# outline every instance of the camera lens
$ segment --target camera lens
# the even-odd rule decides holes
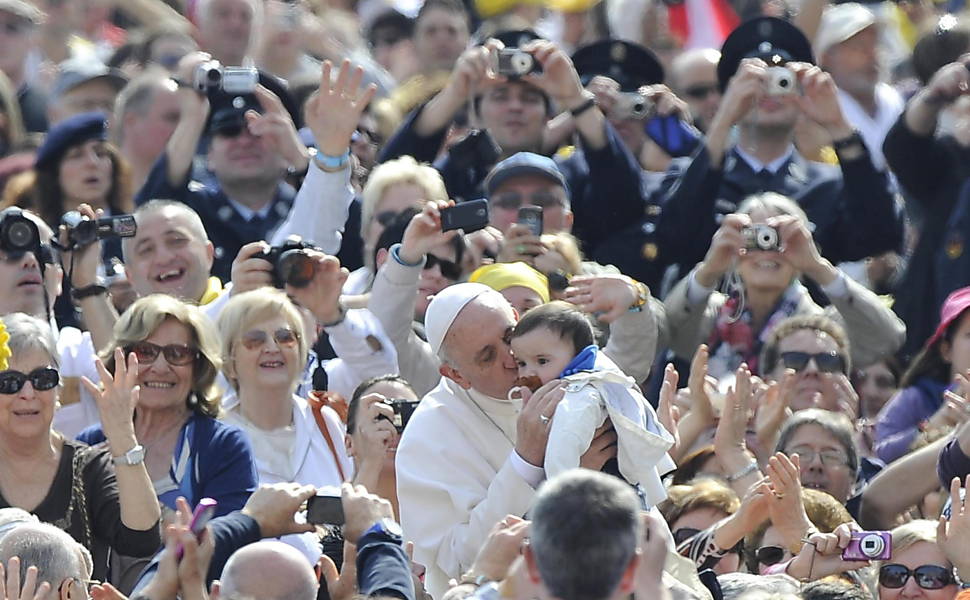
[[[510,63],[516,74],[521,75],[527,74],[531,70],[532,64],[532,58],[529,54],[522,52],[512,55]]]
[[[295,249],[284,252],[280,257],[277,267],[280,280],[286,284],[299,288],[306,287],[313,279],[315,272],[315,262],[302,250]]]
[[[862,538],[860,542],[860,550],[862,554],[869,558],[874,558],[879,556],[882,552],[885,546],[885,542],[881,536],[873,534],[871,534]]]
[[[6,237],[12,247],[18,249],[27,249],[34,245],[36,241],[35,236],[35,230],[30,223],[22,221],[17,221],[10,224],[6,231]]]
[[[219,69],[215,68],[211,68],[207,70],[205,76],[206,80],[211,84],[218,84],[221,79],[222,74]]]

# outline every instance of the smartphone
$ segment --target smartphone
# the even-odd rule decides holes
[[[399,434],[403,432],[420,401],[421,400],[410,400],[399,398],[387,400],[387,403],[392,407],[394,416],[393,421],[383,414],[379,417],[391,422]]]
[[[698,130],[688,123],[680,119],[677,115],[672,114],[665,116],[657,116],[645,121],[645,133],[672,158],[689,156],[699,144],[702,136]]]
[[[541,206],[525,205],[519,208],[518,213],[518,224],[523,225],[529,229],[532,234],[537,237],[541,236],[543,231],[543,212]]]
[[[213,498],[202,498],[195,508],[193,514],[189,527],[190,531],[195,535],[197,540],[200,542],[203,534],[208,523],[213,517],[218,504]],[[177,547],[177,559],[181,559],[184,550],[181,544]]]
[[[489,224],[489,212],[487,200],[483,198],[475,200],[466,201],[441,210],[442,231],[461,229],[466,233],[480,230]]]
[[[310,498],[307,503],[307,522],[320,525],[332,525],[336,526],[343,525],[345,521],[343,510],[341,497],[329,495],[317,495]]]

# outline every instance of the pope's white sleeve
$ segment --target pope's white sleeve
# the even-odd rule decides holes
[[[343,230],[349,214],[349,209],[355,195],[350,184],[350,165],[340,171],[328,172],[322,170],[316,165],[314,160],[310,160],[310,166],[286,219],[272,235],[271,245],[278,245],[291,235],[298,235],[303,239],[313,242],[328,254],[335,254],[340,250]]]

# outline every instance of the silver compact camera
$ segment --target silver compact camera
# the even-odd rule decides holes
[[[541,71],[541,67],[532,54],[521,50],[517,48],[504,48],[498,50],[495,54],[495,58],[494,71],[501,76],[517,78],[533,73],[537,73]]]
[[[212,60],[200,64],[195,71],[193,79],[193,88],[202,93],[206,93],[212,90],[220,90],[228,94],[253,94],[259,81],[259,75],[257,69],[253,67],[224,67],[218,61]]]
[[[768,78],[766,88],[767,95],[772,96],[779,96],[792,94],[796,92],[796,78],[794,72],[787,67],[779,66],[772,66],[767,69]]]
[[[776,251],[780,250],[779,236],[777,230],[769,225],[759,224],[748,227],[746,227],[742,230],[745,240],[747,250]]]
[[[655,104],[645,96],[635,92],[626,92],[619,94],[610,114],[611,117],[618,120],[627,119],[633,119],[644,120],[653,116],[655,111]]]

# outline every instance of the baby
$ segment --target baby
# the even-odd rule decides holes
[[[567,392],[552,416],[544,466],[547,479],[563,471],[578,467],[581,457],[589,447],[596,430],[610,419],[617,434],[618,453],[617,458],[620,473],[630,484],[641,486],[648,504],[654,505],[666,497],[660,476],[676,468],[667,453],[674,440],[658,421],[655,411],[643,396],[633,379],[627,376],[595,345],[592,327],[585,314],[571,304],[555,301],[531,309],[516,325],[509,340],[520,373],[517,384],[534,390],[551,380],[562,379]]]

